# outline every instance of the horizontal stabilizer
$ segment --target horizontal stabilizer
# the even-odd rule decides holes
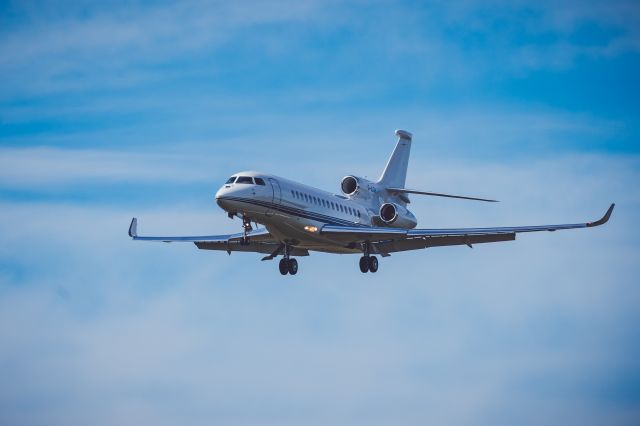
[[[387,188],[387,192],[388,191],[392,193],[403,194],[413,194],[433,196],[451,198],[470,200],[489,202],[500,202],[497,200],[480,198],[464,196],[453,195],[440,193],[421,191],[409,189],[399,188]]]

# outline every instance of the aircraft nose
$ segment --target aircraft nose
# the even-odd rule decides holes
[[[216,202],[221,208],[226,210],[227,204],[228,206],[228,201],[226,201],[226,197],[225,197],[228,193],[228,189],[223,186],[216,192],[215,197]]]

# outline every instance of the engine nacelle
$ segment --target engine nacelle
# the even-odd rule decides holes
[[[414,215],[404,207],[391,203],[384,203],[380,208],[379,215],[380,219],[386,224],[391,227],[404,228],[413,228],[417,225],[417,221]]]
[[[347,176],[342,179],[341,184],[341,189],[343,193],[348,196],[352,196],[359,192],[360,188],[360,184],[358,178],[353,176]]]
[[[368,198],[377,191],[374,184],[368,180],[360,177],[352,176],[347,176],[342,179],[340,187],[343,194],[349,197],[357,197]]]

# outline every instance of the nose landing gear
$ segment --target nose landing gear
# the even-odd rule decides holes
[[[251,224],[251,220],[248,216],[243,216],[242,219],[243,236],[240,242],[241,245],[245,246],[249,244],[250,243],[250,239],[248,235],[249,232],[253,230],[253,228]]]

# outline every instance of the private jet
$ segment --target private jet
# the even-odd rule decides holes
[[[215,194],[215,201],[232,219],[236,217],[242,221],[242,232],[226,235],[184,236],[140,236],[137,232],[138,219],[132,218],[128,233],[131,238],[139,241],[194,242],[198,249],[232,252],[252,252],[266,254],[262,261],[272,260],[280,256],[279,271],[282,275],[296,275],[298,271],[297,257],[308,256],[311,251],[341,254],[360,254],[359,268],[362,273],[378,271],[379,264],[377,256],[386,257],[397,252],[443,246],[464,245],[471,247],[475,244],[510,241],[519,233],[595,227],[607,223],[616,204],[611,205],[602,218],[593,222],[551,225],[483,228],[415,229],[419,221],[408,208],[410,194],[489,202],[496,200],[407,189],[405,184],[413,134],[403,130],[396,130],[398,141],[380,178],[375,182],[353,175],[345,176],[340,183],[341,193],[336,194],[273,175],[252,171],[233,174]]]

